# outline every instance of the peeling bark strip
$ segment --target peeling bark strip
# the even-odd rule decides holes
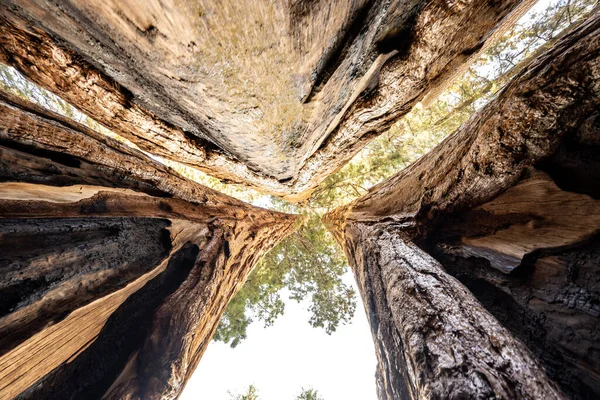
[[[118,399],[176,399],[196,367],[212,336],[229,300],[235,295],[262,254],[295,229],[297,217],[254,207],[187,180],[135,150],[66,119],[8,95],[0,94],[0,152],[0,399],[98,399],[102,397]]]
[[[583,281],[576,275],[594,276],[600,273],[597,247],[599,198],[596,182],[600,179],[598,112],[600,105],[600,10],[515,77],[490,103],[429,154],[347,206],[335,210],[324,218],[339,242],[343,244],[355,274],[370,321],[379,362],[377,374],[380,398],[542,398],[563,397],[538,365],[539,360],[571,399],[597,398],[600,394],[600,365],[589,354],[598,354],[598,306],[600,302],[597,280]],[[448,276],[443,268],[460,278],[488,310],[486,312],[460,283]],[[538,360],[495,321],[488,311],[529,348]],[[521,360],[515,364],[501,362],[504,351],[514,352],[505,359]],[[535,380],[519,380],[529,373]],[[432,252],[442,265],[424,252]]]
[[[495,198],[491,201],[464,213],[435,233],[436,241],[442,241],[447,244],[446,250],[464,258],[475,257],[486,258],[491,266],[508,275],[528,262],[527,258],[548,249],[564,248],[584,242],[600,231],[600,201],[587,195],[561,190],[548,175],[538,171],[532,170],[514,186]],[[590,175],[591,180],[595,175]]]
[[[26,3],[8,0],[0,9],[0,60],[17,68],[32,80],[64,98],[101,123],[131,140],[145,151],[191,165],[219,178],[248,185],[293,200],[302,200],[331,173],[341,167],[369,141],[406,113],[429,92],[440,88],[478,53],[492,36],[527,10],[534,0],[475,1],[451,2],[444,0],[351,0],[245,1],[204,2],[146,1],[143,8],[130,1],[61,1],[37,0]],[[227,64],[273,77],[254,94],[250,88],[233,87],[226,94],[219,92],[237,72],[227,71]],[[219,54],[222,45],[211,42],[207,37],[214,37],[225,43],[235,39],[240,54]],[[202,63],[208,53],[218,56],[209,66]],[[256,57],[256,51],[275,52],[272,57]],[[245,81],[250,86],[258,78],[253,75]],[[264,115],[277,110],[272,122]]]
[[[490,398],[515,399],[552,399],[563,398],[562,394],[547,378],[544,371],[524,345],[517,340],[490,315],[457,280],[447,274],[438,262],[412,243],[392,224],[373,224],[355,223],[346,230],[346,247],[350,262],[361,275],[359,285],[363,292],[367,285],[373,291],[374,286],[371,280],[381,280],[378,290],[370,292],[366,302],[375,337],[380,329],[391,332],[394,346],[379,353],[388,365],[396,365],[401,360],[403,382],[397,381],[393,371],[388,371],[389,377],[383,390],[384,398],[444,399],[463,398],[471,399]],[[376,313],[382,305],[388,308],[392,318],[386,321],[376,317]]]

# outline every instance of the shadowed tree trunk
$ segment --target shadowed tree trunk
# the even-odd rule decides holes
[[[600,133],[597,114],[600,106],[600,12],[596,13],[516,76],[495,98],[434,150],[406,169],[370,190],[364,197],[325,216],[326,222],[347,253],[364,300],[379,358],[378,379],[381,398],[494,398],[544,398],[561,397],[534,357],[533,352],[565,392],[572,398],[594,398],[599,395],[600,369],[597,361],[600,300],[597,281],[584,279],[598,274],[597,236],[600,223],[598,148]],[[483,309],[461,283],[447,273],[458,276],[488,310]],[[513,334],[499,326],[489,311]],[[529,346],[531,354],[513,335]]]
[[[0,60],[17,68],[33,81],[54,92],[101,123],[135,142],[142,150],[191,165],[220,178],[249,185],[292,200],[306,199],[317,185],[344,164],[366,144],[404,115],[430,91],[439,91],[481,51],[490,40],[527,10],[534,0],[472,0],[457,2],[442,0],[367,0],[224,1],[220,2],[149,0],[142,7],[134,1],[111,0],[61,1],[36,0],[31,2],[7,1],[0,9]]]
[[[203,354],[230,299],[240,287],[262,254],[295,229],[297,217],[253,207],[187,180],[135,150],[73,122],[3,93],[0,97],[0,149],[2,153],[0,168],[0,399],[47,399],[176,399]]]

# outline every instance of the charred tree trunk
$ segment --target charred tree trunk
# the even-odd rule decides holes
[[[462,68],[506,25],[512,23],[533,4],[533,0],[472,0],[449,3],[445,0],[373,1],[355,0],[246,1],[229,0],[211,5],[204,2],[146,1],[146,8],[130,1],[59,1],[37,0],[29,2],[7,1],[0,9],[0,60],[15,67],[33,81],[61,96],[107,127],[121,133],[145,151],[191,165],[220,178],[249,185],[296,201],[307,197],[318,184],[345,163],[371,139],[388,128],[430,92],[442,87]],[[218,91],[228,83],[221,76],[236,77],[224,69],[226,64],[240,64],[240,68],[272,77],[255,93],[235,86],[225,96]],[[209,54],[220,54],[223,42],[228,42],[241,30],[237,58],[228,61],[226,53],[209,65],[202,64]],[[273,108],[280,111],[273,126],[264,127],[264,114]],[[231,9],[241,11],[219,21],[214,16]],[[260,100],[271,85],[277,89],[273,96]],[[256,48],[277,53],[265,53],[263,57],[256,57]],[[290,126],[278,128],[282,120],[290,120]],[[207,37],[220,38],[220,43],[207,42]],[[260,32],[263,37],[253,37],[251,32]],[[242,96],[240,104],[234,103],[236,96]]]
[[[447,221],[419,244],[442,263],[445,269],[466,285],[483,305],[522,341],[526,344],[545,366],[549,376],[558,382],[572,399],[594,399],[600,394],[600,363],[597,356],[600,351],[600,282],[598,278],[600,258],[600,193],[596,185],[600,178],[600,149],[598,144],[583,145],[577,135],[568,139],[554,155],[529,170],[517,184],[489,202],[475,208],[449,216]],[[564,165],[564,153],[569,154],[568,165]],[[600,129],[595,133],[600,140]],[[565,150],[574,147],[579,151]]]
[[[1,95],[0,141],[2,154],[0,174],[0,399],[100,399],[176,399],[203,354],[230,299],[238,290],[261,255],[293,230],[296,224],[296,217],[253,207],[187,180],[136,151],[70,121],[9,96]]]
[[[600,214],[597,183],[600,178],[598,112],[600,105],[600,12],[596,13],[518,75],[489,104],[425,157],[376,187],[360,199],[325,216],[338,241],[343,244],[359,284],[371,324],[379,360],[378,373],[381,398],[449,398],[467,393],[467,397],[534,398],[561,397],[531,354],[490,316],[489,311],[516,337],[523,341],[570,397],[587,399],[599,396],[600,368],[593,355],[598,353],[598,281],[583,282],[578,274],[588,277],[598,273],[597,239]],[[499,360],[475,365],[490,355],[488,347],[514,351],[503,366]],[[522,381],[520,361],[527,365],[535,379]],[[461,279],[488,310],[482,308],[467,290],[446,272]],[[474,377],[486,375],[485,385],[474,384]],[[550,392],[540,396],[538,384]],[[507,340],[497,348],[496,339]],[[448,382],[447,371],[455,383]],[[514,386],[515,392],[504,390]]]

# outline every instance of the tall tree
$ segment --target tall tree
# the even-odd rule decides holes
[[[327,305],[330,310],[327,325],[334,327],[351,319],[354,308],[349,301],[352,297],[339,278],[346,272],[345,260],[330,235],[325,234],[317,216],[363,195],[372,186],[404,168],[431,149],[461,125],[478,109],[488,102],[507,81],[530,63],[533,55],[539,55],[540,49],[546,49],[566,32],[572,30],[594,8],[595,0],[555,0],[542,8],[537,5],[503,35],[491,44],[435,102],[426,107],[419,105],[390,129],[372,142],[354,159],[339,172],[328,177],[300,207],[292,207],[275,199],[269,201],[276,209],[286,212],[308,212],[310,216],[304,228],[282,241],[259,265],[248,280],[247,285],[230,304],[214,338],[237,345],[246,335],[246,329],[250,322],[259,319],[269,326],[285,309],[279,291],[285,289],[294,293],[294,298],[307,300],[312,310],[318,310]],[[312,269],[324,269],[324,274],[308,274],[300,272],[301,281],[294,283],[289,277],[294,270],[304,271],[309,264]],[[331,285],[318,281],[325,276],[338,289],[328,290],[329,296],[317,296],[309,294]],[[298,293],[298,286],[309,289]],[[434,96],[430,95],[425,99],[431,103]],[[328,255],[323,257],[314,254]]]
[[[472,60],[492,36],[527,10],[534,0],[471,0],[448,6],[446,0],[352,0],[250,1],[194,2],[182,4],[174,0],[152,0],[142,8],[134,1],[64,1],[37,0],[26,3],[10,0],[0,10],[0,60],[15,67],[39,85],[48,88],[107,127],[129,139],[144,151],[198,168],[222,179],[250,185],[293,200],[305,199],[320,182],[343,165],[372,138],[381,133],[436,87],[445,85],[458,68]]]
[[[597,200],[597,157],[591,156],[597,144],[597,112],[600,101],[600,10],[592,16],[517,75],[494,99],[425,157],[376,187],[350,205],[335,210],[327,216],[328,223],[345,250],[356,276],[371,323],[379,361],[378,373],[380,398],[449,398],[454,397],[563,398],[530,351],[490,315],[464,286],[449,275],[439,262],[422,250],[435,248],[450,266],[462,258],[462,266],[470,265],[467,259],[480,259],[488,266],[506,274],[544,254],[576,248],[575,253],[587,258],[597,253],[590,250],[590,238],[596,231],[600,205]],[[592,367],[580,356],[586,366],[573,373],[568,362],[550,369],[566,391],[575,396],[596,396],[598,363]],[[594,342],[599,322],[591,316],[597,298],[582,287],[575,318],[591,325],[579,333],[590,343]],[[574,288],[558,275],[537,283],[551,293],[563,293]],[[563,336],[550,345],[559,354],[570,352],[569,338]],[[552,320],[546,328],[561,329],[560,310],[547,310]],[[509,300],[539,315],[542,307],[514,298]],[[553,263],[555,268],[570,269],[576,267],[567,260]],[[588,160],[592,161],[586,175],[582,169]],[[562,154],[570,150],[570,163]],[[571,385],[574,376],[579,385]]]
[[[388,131],[372,141],[340,171],[328,177],[314,192],[308,203],[313,207],[333,208],[347,203],[365,194],[369,188],[391,176],[399,170],[406,167],[428,152],[459,127],[474,113],[492,99],[495,94],[513,77],[565,33],[575,28],[592,10],[596,4],[597,0],[552,0],[544,7],[540,4],[536,5],[498,39],[491,42],[488,48],[466,70],[463,75],[458,77],[441,94],[437,91],[430,94],[408,114],[394,124]]]
[[[297,217],[256,208],[185,179],[142,153],[80,124],[15,97],[0,92],[0,153],[0,237],[0,267],[2,274],[0,281],[0,398],[60,399],[93,398],[135,399],[176,398],[198,363],[230,298],[237,292],[261,255],[295,228]]]

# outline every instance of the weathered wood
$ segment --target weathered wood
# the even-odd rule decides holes
[[[417,399],[490,398],[549,399],[564,398],[525,346],[500,325],[473,297],[463,285],[446,273],[438,262],[411,242],[394,224],[376,224],[354,223],[346,229],[344,244],[367,308],[374,337],[381,341],[377,347],[378,356],[386,368],[381,398],[397,399],[410,398]]]
[[[561,393],[538,395],[535,387],[514,385],[520,393],[504,392],[505,384],[494,385],[497,374],[506,374],[519,383],[519,372],[492,362],[479,367],[464,364],[462,354],[476,353],[464,359],[474,363],[487,356],[486,345],[463,346],[461,333],[473,330],[468,339],[511,337],[507,330],[496,336],[497,321],[473,299],[460,283],[447,277],[444,268],[461,278],[512,333],[521,339],[532,334],[534,325],[553,332],[537,348],[532,339],[523,340],[571,398],[597,397],[598,371],[596,364],[586,361],[583,347],[594,353],[599,321],[593,317],[598,296],[559,277],[542,279],[529,287],[531,275],[516,281],[504,278],[510,285],[497,277],[508,273],[517,274],[545,253],[574,248],[584,260],[590,258],[589,241],[597,234],[599,206],[594,174],[597,156],[588,156],[591,168],[587,171],[582,158],[573,157],[567,165],[562,154],[569,149],[579,156],[594,152],[597,112],[600,105],[600,15],[598,11],[520,73],[492,101],[431,152],[395,176],[371,189],[365,196],[328,214],[325,220],[339,242],[343,244],[355,274],[370,320],[379,361],[377,376],[381,398],[452,398],[451,394],[434,390],[465,390],[466,397],[486,398],[472,383],[477,371],[484,374],[493,391],[499,398],[547,398]],[[518,341],[510,339],[541,385],[554,391],[554,386],[535,359]],[[571,310],[571,322],[582,327],[561,328],[564,309],[552,304],[564,300],[576,302],[580,310]],[[536,317],[522,330],[503,306],[508,307],[518,304],[514,318]],[[472,264],[495,271],[477,275],[468,270]],[[582,346],[570,345],[568,332],[575,332]],[[464,383],[449,384],[443,372],[448,365],[452,378]],[[531,296],[546,292],[545,300],[536,303]],[[598,261],[591,258],[586,268],[597,269]],[[552,356],[567,359],[576,355],[574,361],[551,361]],[[442,265],[427,255],[426,251],[441,257]],[[502,296],[503,289],[519,288]],[[551,356],[542,356],[540,349],[546,349]],[[488,284],[471,285],[474,279]],[[569,183],[569,174],[579,178]],[[485,344],[494,347],[494,338]],[[439,324],[438,315],[447,317]],[[533,167],[550,173],[536,172]]]
[[[597,219],[600,212],[600,194],[593,184],[600,179],[600,171],[594,167],[600,153],[599,147],[580,135],[567,139],[553,156],[535,166],[551,174],[560,188],[544,173],[530,169],[516,185],[489,202],[470,210],[451,215],[420,244],[441,263],[448,272],[463,282],[492,314],[531,349],[545,367],[550,377],[560,384],[567,395],[573,399],[597,398],[600,393],[600,364],[596,356],[600,351],[600,281],[597,277],[600,263],[600,224]],[[570,155],[565,167],[564,155]]]
[[[297,217],[254,207],[187,180],[135,150],[77,124],[10,96],[1,95],[0,139],[2,152],[0,178],[0,399],[91,399],[96,398],[173,399],[178,396],[203,354],[230,299],[239,289],[261,255],[295,228]]]
[[[594,399],[600,392],[600,380],[598,374],[600,363],[597,355],[600,350],[600,332],[598,328],[600,316],[600,283],[598,279],[598,262],[600,258],[600,239],[597,235],[575,246],[549,249],[529,255],[525,263],[510,275],[489,267],[488,259],[479,257],[462,258],[448,251],[444,243],[434,243],[425,249],[435,256],[449,273],[459,279],[496,318],[532,351],[544,366],[549,376],[557,382],[571,399]]]
[[[337,210],[337,221],[352,220],[376,220],[386,218],[411,225],[418,232],[420,223],[426,223],[430,229],[436,216],[482,204],[513,185],[520,177],[523,170],[534,163],[552,155],[559,147],[566,136],[578,134],[578,128],[597,113],[600,102],[600,12],[596,12],[577,29],[572,32],[515,77],[493,100],[429,153],[407,168],[373,188],[365,196],[345,207]]]
[[[547,175],[538,171],[528,171],[527,176],[493,200],[462,214],[456,220],[444,222],[445,228],[451,232],[436,233],[436,241],[442,240],[447,243],[457,240],[453,247],[453,252],[463,257],[479,257],[487,259],[491,266],[505,273],[510,273],[524,262],[526,257],[533,253],[548,249],[565,247],[584,242],[600,230],[600,201],[585,195],[561,190]]]
[[[175,197],[195,203],[221,206],[225,204],[240,207],[249,207],[245,203],[223,195],[211,189],[183,177],[171,168],[151,159],[143,153],[72,120],[59,115],[34,104],[4,92],[0,91],[0,155],[0,180],[35,183],[60,186],[80,184],[127,188],[160,197]]]
[[[0,9],[0,60],[17,68],[35,82],[55,92],[109,128],[130,139],[145,151],[191,165],[221,178],[250,185],[293,200],[303,199],[332,172],[338,169],[372,139],[406,113],[430,91],[442,86],[484,47],[492,35],[523,13],[534,0],[483,1],[473,0],[449,4],[445,0],[375,1],[228,1],[216,3],[199,0],[183,4],[173,1],[145,1],[143,8],[133,1],[58,1],[38,0],[26,3],[8,0]]]

